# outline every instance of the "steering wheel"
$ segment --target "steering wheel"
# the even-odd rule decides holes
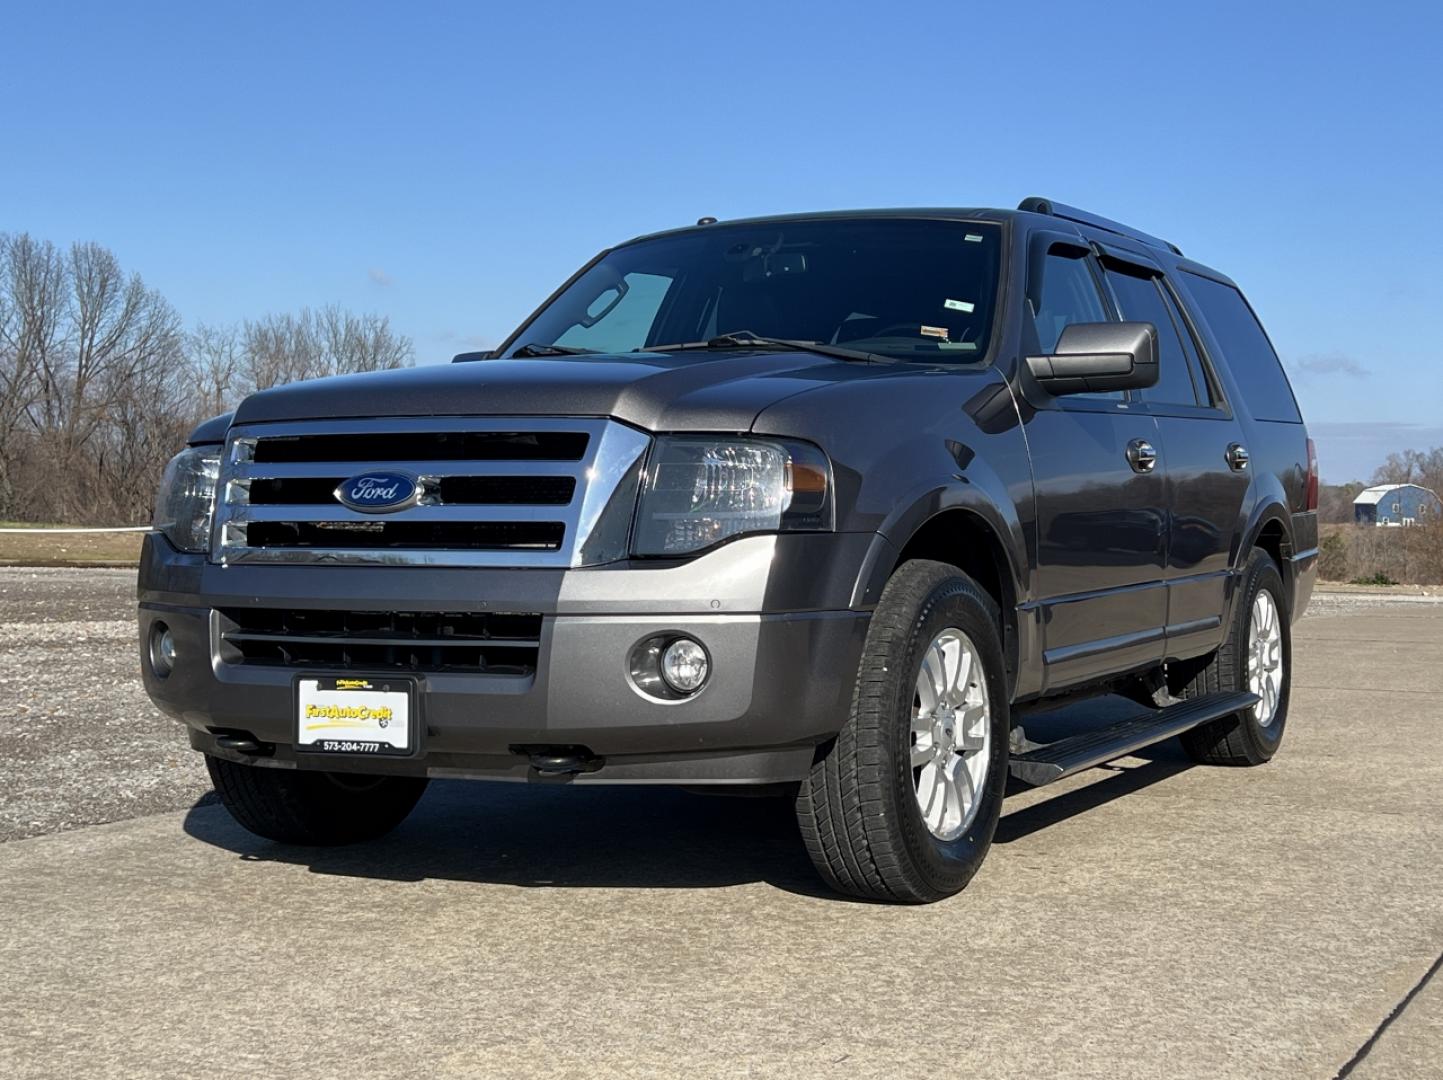
[[[920,334],[920,324],[906,323],[908,324],[892,324],[866,336],[877,338],[891,336],[894,330],[903,332],[896,336],[925,336]]]

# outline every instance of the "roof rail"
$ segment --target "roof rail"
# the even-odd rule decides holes
[[[1018,205],[1019,210],[1056,217],[1134,239],[1150,246],[1165,249],[1181,257],[1183,252],[1176,245],[1152,235],[1101,216],[1041,197],[1027,197]]]

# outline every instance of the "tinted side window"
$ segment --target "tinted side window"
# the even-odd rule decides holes
[[[1092,323],[1109,321],[1096,280],[1085,258],[1068,256],[1060,253],[1048,253],[1045,261],[1039,305],[1035,318],[1037,331],[1044,353],[1052,353],[1064,328],[1075,323]],[[1123,391],[1072,394],[1069,400],[1090,399],[1121,401],[1126,398]]]
[[[1037,331],[1043,354],[1051,354],[1063,330],[1069,324],[1105,322],[1109,320],[1093,277],[1085,259],[1050,253],[1045,259],[1042,286],[1035,318]]]
[[[1223,351],[1223,361],[1231,372],[1244,399],[1244,406],[1254,418],[1298,423],[1301,418],[1289,384],[1277,356],[1259,323],[1241,294],[1235,288],[1189,273],[1186,283],[1203,317]]]
[[[1213,376],[1207,371],[1192,330],[1180,307],[1179,302],[1173,290],[1164,279],[1158,279],[1157,282],[1179,334],[1199,400],[1206,406],[1217,406],[1219,399]]]
[[[1125,321],[1148,322],[1156,326],[1159,350],[1159,378],[1157,384],[1140,391],[1141,400],[1169,404],[1196,405],[1198,400],[1182,342],[1155,278],[1148,276],[1138,276],[1109,266],[1105,276],[1118,304],[1121,315]]]

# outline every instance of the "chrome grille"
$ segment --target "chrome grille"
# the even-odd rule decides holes
[[[216,562],[365,563],[471,566],[576,566],[624,557],[627,530],[648,436],[619,422],[596,419],[508,418],[391,419],[387,420],[321,421],[238,426],[229,433],[220,481],[211,555]],[[417,504],[383,515],[343,506],[334,493],[347,479],[369,471],[403,472],[417,481]]]

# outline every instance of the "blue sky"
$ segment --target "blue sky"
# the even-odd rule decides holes
[[[388,314],[426,363],[497,341],[583,260],[614,240],[711,216],[881,205],[1010,205],[1038,193],[1132,222],[1233,275],[1252,297],[1290,369],[1330,481],[1365,476],[1389,449],[1443,444],[1443,266],[1435,241],[1443,192],[1443,15],[1435,4],[1270,4],[762,3],[396,4],[250,3],[18,4],[5,3],[0,119],[0,230],[102,242],[169,297],[193,325],[329,303]]]

